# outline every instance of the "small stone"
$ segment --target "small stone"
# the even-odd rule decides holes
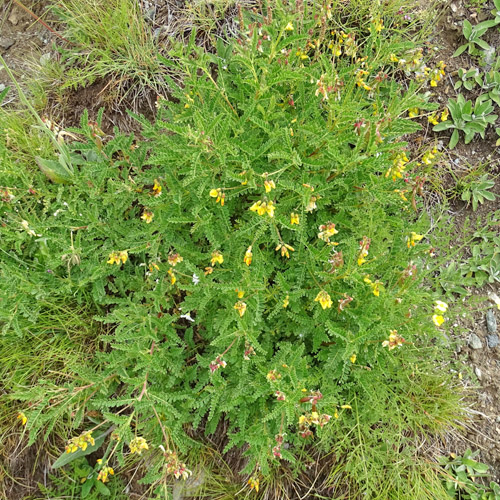
[[[482,375],[482,373],[479,367],[475,367],[474,370],[475,373],[478,379],[481,379]]]
[[[469,339],[468,343],[471,348],[477,350],[477,349],[481,349],[483,346],[481,339],[476,335],[477,334],[472,333]]]
[[[497,323],[495,315],[492,309],[489,309],[486,314],[486,322],[487,328],[489,333],[492,334],[496,333],[497,329]]]
[[[14,40],[10,39],[12,38],[0,37],[0,48],[7,50],[13,45],[14,45]]]
[[[8,19],[11,24],[16,25],[18,24],[19,20],[18,15],[15,9],[13,9]]]
[[[500,343],[500,339],[498,335],[496,334],[489,334],[491,335],[487,335],[487,343],[489,348],[493,348],[497,347]]]
[[[5,84],[0,83],[0,92],[4,91],[6,87]]]

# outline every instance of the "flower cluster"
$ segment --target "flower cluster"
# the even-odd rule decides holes
[[[162,187],[159,183],[155,178],[153,188],[153,196],[155,197],[159,197],[162,193]]]
[[[243,259],[244,263],[248,266],[251,264],[253,255],[252,252],[252,246],[250,246],[246,251]]]
[[[182,262],[183,261],[183,257],[178,253],[170,253],[168,257],[168,263],[173,267],[175,267],[177,264]]]
[[[267,213],[267,214],[270,218],[274,217],[275,206],[273,202],[274,201],[262,201],[260,200],[256,202],[250,207],[250,211],[257,212],[257,214],[261,216]]]
[[[240,300],[234,305],[234,309],[237,310],[240,316],[242,318],[246,311],[247,305],[246,303]]]
[[[438,327],[439,327],[444,323],[445,319],[443,315],[448,309],[448,304],[442,301],[438,300],[435,301],[434,311],[434,315],[432,316],[432,320],[434,324]]]
[[[220,202],[221,206],[224,206],[225,196],[225,194],[220,187],[216,189],[212,189],[209,193],[210,197],[216,198],[216,203]]]
[[[218,355],[215,360],[210,363],[209,366],[211,373],[213,373],[219,369],[219,368],[223,368],[227,366],[227,363],[223,360],[221,355]]]
[[[216,263],[221,264],[224,262],[223,254],[222,253],[218,251],[214,251],[211,255],[211,266],[215,266]]]
[[[284,243],[280,243],[275,249],[277,251],[281,251],[281,256],[283,257],[290,258],[289,250],[290,251],[294,252],[294,248],[289,245]]]
[[[366,257],[368,256],[370,244],[371,244],[371,239],[365,236],[364,235],[362,239],[360,242],[359,252],[357,260],[358,267],[359,266],[366,262]]]
[[[298,422],[299,426],[299,435],[303,438],[312,437],[313,433],[310,429],[310,425],[315,425],[321,427],[321,428],[329,422],[331,418],[331,416],[327,414],[320,414],[316,411],[312,411],[312,412],[301,415]]]
[[[417,244],[415,243],[420,241],[425,237],[422,235],[418,234],[414,232],[412,232],[409,234],[411,235],[406,237],[407,245],[408,249],[409,248],[413,247]]]
[[[102,467],[98,474],[97,479],[97,480],[102,482],[105,483],[109,481],[109,475],[114,475],[114,469],[107,465],[106,461],[106,465],[102,466]],[[97,462],[100,466],[102,463],[102,459],[98,459]]]
[[[116,264],[117,266],[121,266],[121,264],[125,264],[128,259],[128,254],[127,250],[123,250],[125,251],[115,251],[109,254],[109,257],[107,263],[113,265],[111,264]]]
[[[281,450],[284,440],[284,438],[286,434],[276,434],[275,437],[276,444],[272,449],[273,456],[279,459],[280,458],[282,457]]]
[[[142,215],[141,218],[143,220],[148,224],[150,224],[152,221],[154,217],[154,213],[148,210],[145,210]]]
[[[333,303],[330,296],[325,290],[321,290],[317,295],[315,299],[314,300],[319,302],[321,306],[323,309],[330,308],[332,308],[331,307]]]
[[[372,289],[372,293],[377,297],[379,297],[380,293],[380,291],[384,289],[383,284],[383,283],[377,280],[378,281],[372,282],[369,277],[369,276],[364,277],[364,282],[368,284],[371,288]]]
[[[136,454],[141,455],[143,449],[144,450],[148,450],[149,448],[145,438],[141,437],[136,437],[130,441],[129,446],[131,454],[138,453]]]
[[[253,476],[250,479],[249,477],[247,484],[249,485],[250,489],[251,490],[255,489],[255,490],[258,494],[259,490],[259,487],[260,481],[257,477]]]
[[[180,461],[177,456],[176,453],[169,450],[165,453],[165,457],[167,461],[165,465],[166,471],[167,474],[171,474],[177,479],[181,478],[187,480],[192,473],[193,472],[186,468],[186,464]]]
[[[331,237],[339,232],[335,229],[335,224],[331,222],[327,222],[327,223],[319,226],[319,229],[318,238],[328,243],[329,244],[334,244],[336,243],[330,242],[330,237]]]
[[[389,339],[382,342],[382,347],[388,347],[389,351],[397,347],[399,347],[405,343],[405,339],[398,334],[397,330],[391,330],[390,332]]]
[[[295,213],[292,212],[290,218],[290,224],[292,225],[297,224],[295,225],[299,225],[299,214]]]
[[[393,165],[386,171],[385,177],[391,176],[392,180],[395,181],[400,177],[401,179],[406,167],[406,165],[409,161],[409,160],[405,152],[397,154],[393,161]]]
[[[92,446],[96,443],[95,442],[92,436],[92,432],[85,432],[79,436],[71,439],[68,443],[65,448],[66,453],[73,453],[80,449],[84,451],[86,450],[89,444]]]

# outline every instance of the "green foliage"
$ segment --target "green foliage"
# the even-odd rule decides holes
[[[489,191],[495,186],[495,182],[488,178],[488,174],[485,174],[466,187],[462,193],[462,200],[472,204],[473,211],[477,211],[478,205],[485,202],[485,200],[491,201],[495,201],[496,197],[495,194]]]
[[[447,256],[444,264],[440,266],[438,280],[445,293],[449,295],[453,294],[470,295],[470,287],[479,287],[487,283],[493,283],[500,280],[500,254],[498,250],[500,241],[497,229],[500,215],[498,211],[488,215],[487,220],[479,219],[476,227],[471,227],[471,221],[467,219],[464,223],[463,236],[454,236],[455,252]]]
[[[449,148],[453,149],[459,141],[459,131],[463,132],[465,136],[465,144],[469,143],[473,140],[475,135],[478,134],[484,139],[486,129],[488,125],[494,123],[498,115],[492,114],[493,108],[491,100],[486,100],[477,97],[474,106],[470,100],[466,101],[463,95],[459,93],[457,100],[449,99],[448,106],[451,115],[451,119],[438,124],[433,127],[433,131],[453,130],[449,144]]]
[[[450,497],[462,500],[500,500],[500,487],[496,482],[492,481],[487,486],[476,479],[488,477],[489,466],[475,460],[480,451],[473,452],[468,448],[462,456],[451,455],[449,458],[443,456],[440,462],[446,472],[445,483]]]
[[[461,68],[458,71],[458,79],[454,85],[454,89],[457,90],[463,85],[465,89],[469,90],[469,91],[473,89],[475,85],[482,86],[482,79],[478,68],[472,68],[468,70]]]
[[[476,55],[480,53],[479,49],[488,50],[491,48],[488,43],[481,39],[488,29],[494,26],[497,24],[496,20],[489,20],[481,22],[476,25],[472,25],[466,18],[463,22],[463,35],[468,42],[459,47],[454,53],[452,57],[456,57],[463,53],[466,49],[470,55]]]
[[[38,485],[40,492],[45,496],[41,498],[62,498],[74,500],[80,499],[97,500],[104,498],[111,500],[125,500],[129,498],[128,494],[123,493],[124,486],[118,479],[114,478],[105,484],[101,481],[97,480],[97,472],[95,468],[90,465],[85,458],[80,458],[71,465],[71,470],[66,474],[62,476],[50,475],[51,485],[48,487],[41,484]]]
[[[3,179],[0,276],[10,282],[2,298],[3,330],[10,333],[19,319],[36,321],[47,301],[84,304],[103,326],[94,363],[82,363],[74,377],[64,381],[45,380],[16,394],[17,401],[25,402],[31,441],[70,415],[73,428],[89,432],[101,426],[115,430],[105,446],[103,464],[113,458],[123,465],[138,435],[147,439],[148,472],[144,480],[166,492],[168,478],[188,478],[188,466],[179,459],[200,449],[201,436],[213,434],[224,421],[229,434],[225,451],[237,448],[245,455],[244,473],[268,478],[283,460],[297,473],[306,466],[311,450],[341,456],[341,472],[366,498],[416,498],[413,478],[421,463],[415,447],[421,437],[452,425],[459,410],[459,393],[436,370],[438,332],[432,321],[434,299],[441,297],[434,287],[426,216],[419,217],[418,181],[403,137],[420,127],[405,117],[410,107],[430,108],[415,82],[404,82],[393,60],[413,60],[419,47],[400,35],[397,10],[382,16],[375,6],[351,14],[341,28],[319,4],[305,4],[297,11],[277,3],[272,16],[246,12],[238,41],[218,42],[216,54],[197,48],[194,34],[186,45],[176,44],[162,63],[183,85],[167,78],[173,93],[160,101],[155,123],[137,116],[143,127],[141,140],[117,131],[108,136],[85,115],[67,148],[74,170],[70,183],[61,183],[30,165],[21,170],[11,163],[5,134],[0,147],[0,159],[6,163]],[[45,158],[53,159],[59,149],[50,141]],[[394,470],[388,482],[383,471]]]

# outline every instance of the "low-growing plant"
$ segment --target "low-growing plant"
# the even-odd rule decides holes
[[[445,483],[450,497],[462,500],[500,500],[500,487],[496,482],[491,481],[488,486],[476,479],[488,477],[489,466],[475,460],[480,451],[473,452],[468,448],[461,457],[451,453],[450,457],[443,457],[440,461],[446,473]]]
[[[102,477],[131,455],[147,455],[148,471],[142,481],[153,484],[157,494],[166,496],[175,478],[188,479],[192,466],[183,458],[202,448],[203,436],[215,433],[223,421],[227,430],[224,452],[236,448],[244,458],[241,468],[249,488],[255,490],[285,462],[296,475],[320,452],[336,457],[332,477],[341,472],[358,495],[368,498],[415,498],[412,479],[419,467],[417,442],[452,425],[460,411],[459,394],[434,365],[441,355],[433,342],[446,318],[448,306],[433,287],[433,252],[427,240],[430,225],[424,215],[419,216],[421,184],[404,136],[421,127],[405,117],[410,108],[431,109],[419,90],[426,82],[436,87],[444,72],[444,64],[428,69],[417,46],[391,29],[393,19],[376,11],[340,29],[328,5],[298,2],[294,7],[277,4],[263,13],[241,12],[239,40],[219,43],[213,55],[196,46],[194,32],[187,45],[176,44],[162,63],[182,80],[182,86],[166,77],[173,93],[158,100],[158,114],[154,124],[141,117],[143,141],[117,131],[108,136],[84,114],[68,145],[74,175],[63,180],[32,171],[33,185],[27,186],[14,167],[4,176],[0,277],[25,284],[25,292],[15,297],[6,292],[2,298],[3,314],[13,319],[35,301],[69,297],[97,311],[95,318],[104,325],[95,366],[82,365],[77,375],[61,386],[43,381],[17,394],[31,442],[60,419],[69,417],[75,430],[56,466],[92,450],[102,458],[95,472]],[[421,488],[420,499],[446,498],[446,492]],[[3,142],[0,159],[7,161],[8,149]],[[404,75],[420,80],[400,83]]]
[[[472,204],[473,211],[476,211],[479,205],[485,202],[485,200],[490,201],[495,201],[496,197],[494,193],[489,191],[495,186],[495,182],[489,178],[488,174],[485,174],[464,188],[461,197],[462,200]]]
[[[477,85],[482,85],[482,81],[480,72],[478,68],[472,68],[468,70],[461,68],[458,71],[458,79],[454,85],[454,89],[457,90],[461,88],[462,86],[469,91],[473,89]]]
[[[451,118],[434,126],[433,130],[437,132],[447,130],[453,130],[448,146],[451,150],[457,145],[460,136],[459,131],[463,132],[465,136],[465,144],[470,143],[478,133],[484,140],[486,128],[490,125],[494,123],[498,116],[492,113],[494,109],[491,99],[485,100],[480,97],[477,98],[474,104],[469,100],[466,101],[463,95],[459,94],[456,100],[449,99],[448,104],[448,108],[450,112]]]
[[[491,48],[486,41],[481,38],[489,28],[497,25],[496,20],[489,20],[480,22],[476,25],[472,25],[466,18],[463,22],[463,35],[468,42],[459,47],[451,57],[457,57],[465,51],[467,50],[470,55],[478,55],[481,51],[478,49],[487,50]]]

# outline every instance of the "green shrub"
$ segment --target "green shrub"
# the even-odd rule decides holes
[[[442,375],[434,374],[438,332],[446,311],[426,279],[432,278],[432,254],[425,238],[430,224],[417,214],[421,185],[403,137],[420,127],[405,116],[410,107],[433,109],[417,93],[419,84],[402,85],[402,69],[417,76],[429,73],[414,42],[399,39],[401,15],[363,15],[350,25],[337,26],[327,11],[298,4],[298,11],[279,5],[263,17],[248,13],[239,41],[218,44],[216,55],[196,48],[193,36],[186,47],[178,45],[162,63],[183,79],[168,100],[160,97],[156,123],[143,123],[143,141],[118,133],[108,137],[84,115],[76,141],[69,144],[75,175],[58,186],[38,180],[34,191],[5,191],[4,220],[10,231],[3,236],[2,279],[18,266],[11,282],[29,281],[26,297],[71,297],[98,310],[96,318],[107,326],[97,358],[98,370],[82,365],[77,382],[65,384],[58,406],[53,401],[56,388],[49,390],[42,383],[17,395],[33,405],[26,413],[32,438],[60,415],[61,408],[72,408],[73,427],[87,430],[68,444],[68,451],[99,445],[104,435],[103,467],[116,455],[121,465],[128,451],[151,455],[147,481],[165,485],[165,476],[189,477],[189,467],[179,458],[201,445],[193,437],[198,429],[211,435],[222,420],[228,421],[228,450],[237,446],[248,457],[244,470],[253,489],[284,459],[297,471],[306,465],[311,450],[334,451],[357,492],[376,498],[416,498],[412,478],[418,438],[449,426],[458,412],[458,395]],[[4,297],[5,310],[16,316],[18,307],[7,292]],[[421,492],[419,498],[441,498],[438,493]],[[7,185],[17,182],[14,172]]]

